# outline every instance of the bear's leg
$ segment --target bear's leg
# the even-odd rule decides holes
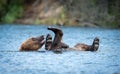
[[[50,27],[47,29],[53,31],[55,35],[54,38],[53,42],[52,43],[51,50],[53,50],[55,52],[61,52],[62,51],[61,47],[62,48],[61,44],[62,46],[61,42],[63,34],[62,30],[57,28]]]
[[[99,47],[99,38],[95,37],[95,38],[91,47],[91,51],[97,51]]]
[[[47,34],[45,44],[45,49],[47,50],[51,50],[52,40],[52,36],[49,34]]]

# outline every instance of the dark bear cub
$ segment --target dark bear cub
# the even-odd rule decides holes
[[[49,50],[53,50],[55,52],[62,52],[62,48],[66,48],[70,47],[66,44],[62,42],[61,43],[63,34],[62,30],[58,29],[59,28],[48,27],[48,30],[50,30],[54,32],[55,36],[54,35],[54,40],[52,41],[51,42],[52,38],[50,38],[50,35],[47,35],[46,40],[45,48],[49,48],[48,47],[48,44],[50,46]],[[51,44],[50,45],[50,43],[51,43]],[[46,49],[46,50],[47,50],[48,49]]]
[[[20,47],[20,51],[36,51],[41,48],[44,44],[45,43],[43,34],[42,36],[29,38],[29,39],[22,43],[22,45]]]

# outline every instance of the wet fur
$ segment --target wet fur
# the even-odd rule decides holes
[[[50,50],[56,51],[57,53],[57,51],[60,52],[62,51],[62,48],[66,48],[70,47],[66,44],[62,42],[63,33],[61,29],[50,27],[47,29],[53,31],[55,35],[54,38],[54,39],[51,46]]]
[[[52,42],[52,36],[49,34],[47,34],[45,44],[45,49],[47,50],[51,50]]]
[[[87,51],[97,51],[99,47],[99,38],[95,37],[94,41],[93,41],[92,45],[82,44],[84,43],[78,43],[72,48],[70,48],[70,50],[74,50]]]
[[[45,42],[44,41],[44,36],[43,35],[39,37],[34,37],[30,38],[24,42],[21,44],[23,45],[21,45],[19,50],[22,51],[37,51],[43,46]]]
[[[62,38],[63,34],[62,30],[57,28],[48,28],[48,30],[52,30],[55,34],[55,36],[53,42],[51,46],[51,49],[49,50],[59,50],[63,48],[66,50],[73,50],[86,51],[97,51],[99,47],[99,38],[95,37],[94,41],[93,41],[92,45],[88,45],[83,43],[78,43],[72,48],[68,48],[70,47],[66,44],[62,42]]]

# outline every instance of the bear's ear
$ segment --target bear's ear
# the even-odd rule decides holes
[[[36,41],[38,39],[36,38],[30,38],[34,41]]]

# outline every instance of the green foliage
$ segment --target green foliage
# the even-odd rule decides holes
[[[19,6],[17,5],[22,5],[23,4],[23,0],[11,0],[10,2],[10,6],[16,5]]]
[[[0,0],[0,11],[2,8],[4,4],[5,6],[5,0]]]
[[[92,1],[94,4],[95,6],[97,4],[97,0],[92,0]]]
[[[63,8],[61,13],[60,16],[61,19],[65,19],[66,18],[66,14],[64,13],[66,13],[64,8]]]
[[[0,0],[0,21],[1,21],[5,23],[11,23],[17,18],[21,17],[22,15],[23,10],[22,3],[23,5],[23,0],[9,0],[11,1],[7,0]]]
[[[109,0],[108,3],[108,13],[112,15],[120,15],[120,0]]]
[[[6,1],[4,0],[0,0],[0,22],[1,20],[1,19],[3,16],[5,12],[4,10],[6,10],[4,8],[6,4]]]
[[[20,6],[15,5],[13,6],[12,6],[7,14],[3,17],[2,21],[7,23],[11,23],[15,21],[16,18],[20,18],[22,16],[23,8]]]

